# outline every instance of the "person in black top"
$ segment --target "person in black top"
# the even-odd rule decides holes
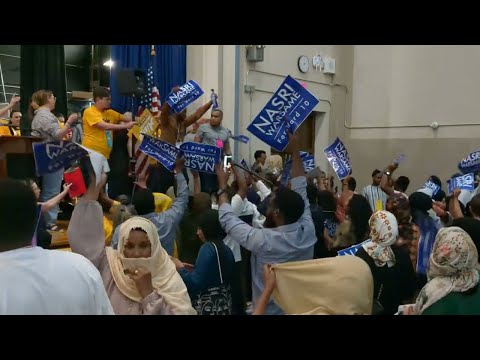
[[[356,255],[364,260],[369,266],[372,272],[374,283],[374,314],[379,315],[392,315],[396,313],[399,305],[412,302],[415,294],[416,284],[415,275],[408,251],[402,247],[397,247],[394,245],[397,240],[398,234],[398,226],[396,218],[392,213],[385,211],[377,211],[371,217],[369,221],[370,233],[371,242],[364,244],[358,251]]]

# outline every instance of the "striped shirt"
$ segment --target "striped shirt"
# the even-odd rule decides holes
[[[369,186],[364,187],[363,192],[362,190],[362,195],[367,198],[373,212],[377,211],[376,206],[377,200],[381,200],[382,202],[382,209],[385,209],[388,196],[379,186],[367,185]]]

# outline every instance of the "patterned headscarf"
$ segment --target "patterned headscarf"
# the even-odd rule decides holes
[[[394,215],[387,211],[382,210],[374,213],[369,219],[370,235],[371,241],[361,245],[374,261],[377,267],[382,267],[386,264],[391,268],[395,263],[395,256],[390,246],[396,242],[398,235],[398,224]]]
[[[415,308],[415,313],[420,314],[427,308],[433,304],[446,296],[451,292],[464,292],[476,286],[479,281],[479,275],[476,269],[478,258],[478,252],[471,238],[465,231],[458,227],[450,227],[442,229],[438,232],[430,258],[427,274],[429,281],[421,291],[416,301]]]

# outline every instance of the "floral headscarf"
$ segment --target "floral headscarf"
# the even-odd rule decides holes
[[[395,256],[390,246],[396,242],[398,235],[398,224],[394,215],[387,211],[382,210],[374,213],[369,219],[370,235],[371,241],[364,244],[362,246],[378,267],[382,267],[386,264],[391,268],[395,263]]]
[[[478,254],[477,249],[469,235],[462,229],[458,227],[448,227],[440,230],[437,235],[429,261],[427,274],[429,281],[421,291],[416,301],[415,308],[415,313],[420,314],[427,308],[433,304],[446,296],[451,292],[464,292],[476,286],[479,281],[479,275],[476,269],[478,258]]]

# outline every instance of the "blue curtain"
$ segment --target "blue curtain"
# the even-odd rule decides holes
[[[146,72],[151,63],[154,67],[154,72],[156,76],[156,84],[159,91],[162,103],[173,87],[177,85],[182,85],[187,81],[186,76],[186,45],[155,45],[156,54],[153,58],[151,55],[151,45],[112,45],[112,51],[111,56],[114,63],[114,69],[111,75],[110,83],[112,99],[112,108],[120,112],[131,111],[131,98],[119,95],[117,87],[117,70],[126,68],[133,69],[141,69]],[[139,105],[135,103],[135,109]]]

